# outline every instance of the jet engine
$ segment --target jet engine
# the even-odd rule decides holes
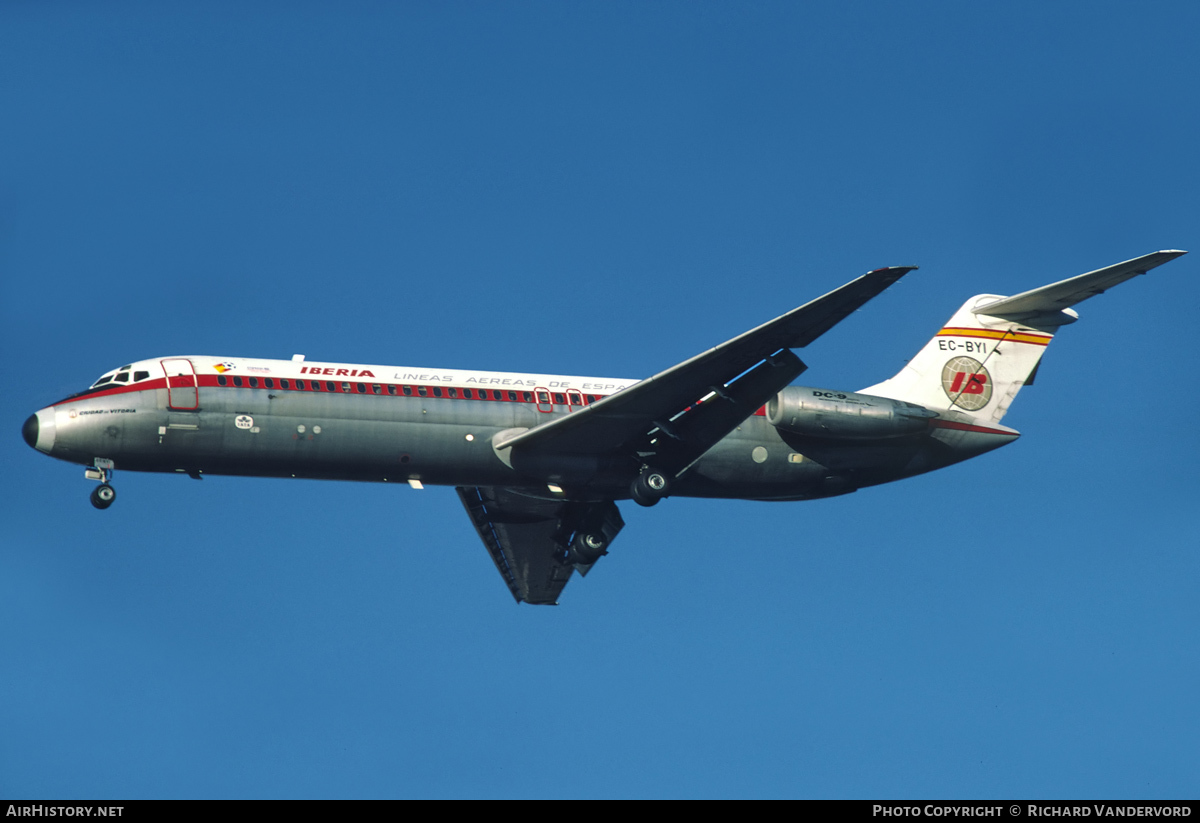
[[[805,436],[841,439],[881,439],[917,434],[926,430],[930,419],[939,415],[935,412],[913,403],[851,392],[834,391],[805,387],[792,386],[784,389],[768,402],[766,409],[768,422],[782,431]]]

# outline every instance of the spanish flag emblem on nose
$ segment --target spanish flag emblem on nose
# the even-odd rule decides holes
[[[213,368],[219,373],[223,373],[234,368],[234,364],[227,362],[214,364]]]

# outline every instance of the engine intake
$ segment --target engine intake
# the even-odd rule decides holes
[[[766,406],[767,420],[779,430],[805,436],[842,439],[870,439],[900,437],[926,431],[929,420],[939,414],[913,403],[851,392],[832,391],[807,387],[791,386],[780,391]]]

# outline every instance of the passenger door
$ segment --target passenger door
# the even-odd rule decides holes
[[[161,361],[166,373],[168,396],[168,406],[169,410],[198,411],[198,399],[197,379],[191,361],[187,359],[170,359]]]

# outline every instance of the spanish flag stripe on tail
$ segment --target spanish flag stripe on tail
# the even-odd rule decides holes
[[[1008,331],[1001,329],[986,329],[963,327],[944,327],[937,333],[937,337],[964,337],[982,339],[1004,340],[1044,346],[1048,345],[1053,336],[1050,335],[1012,331]]]

